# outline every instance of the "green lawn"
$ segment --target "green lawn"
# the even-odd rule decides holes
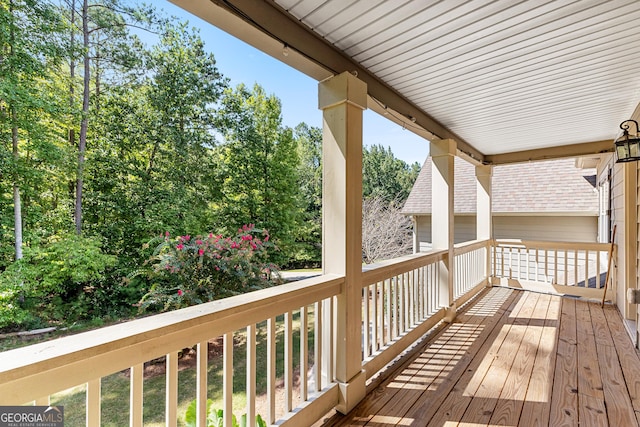
[[[129,424],[129,379],[125,373],[116,373],[102,379],[102,425],[117,427]],[[144,426],[164,426],[165,398],[165,376],[161,374],[144,380]],[[239,417],[246,412],[246,397],[244,392],[246,384],[246,332],[240,331],[234,335],[234,394],[233,401],[234,413]],[[85,426],[85,386],[80,386],[52,396],[52,404],[64,405],[66,426]],[[179,371],[178,380],[179,402],[178,406],[179,420],[178,425],[183,426],[183,416],[190,402],[195,398],[196,372],[195,368],[187,368]],[[208,378],[208,397],[214,401],[213,407],[222,409],[222,383],[223,377],[222,354],[209,359]],[[266,335],[266,321],[257,327],[257,393],[262,396],[266,391],[267,354]],[[284,349],[283,318],[277,318],[276,349],[277,360],[276,371],[278,378],[282,380],[284,369]],[[299,364],[299,329],[299,312],[293,315],[293,328],[294,370]],[[309,348],[313,348],[313,330],[310,326],[307,331],[309,338]],[[265,418],[267,413],[259,413]],[[309,359],[309,364],[314,362]]]

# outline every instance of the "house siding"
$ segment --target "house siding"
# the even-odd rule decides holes
[[[502,239],[514,239],[531,240],[577,242],[596,242],[598,231],[598,218],[594,216],[520,216],[510,217],[494,216],[493,221],[495,238]]]
[[[555,241],[576,242],[596,242],[598,233],[598,216],[493,216],[493,236],[498,239],[512,239]],[[476,239],[476,220],[475,215],[456,215],[454,222],[455,231],[454,238],[455,244]],[[430,247],[431,237],[431,215],[416,216],[417,234],[422,252]]]

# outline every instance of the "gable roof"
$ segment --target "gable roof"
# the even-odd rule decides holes
[[[492,214],[533,214],[544,215],[555,214],[598,215],[598,194],[594,187],[595,169],[581,169],[576,167],[574,158],[556,160],[495,166],[493,170],[492,187]],[[459,214],[473,214],[476,210],[476,191],[475,166],[456,156],[454,172],[454,213]],[[405,215],[422,215],[431,213],[431,175],[432,163],[430,155],[425,162],[402,211]]]

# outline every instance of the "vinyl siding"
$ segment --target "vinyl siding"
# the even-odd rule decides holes
[[[513,239],[576,242],[596,242],[598,230],[598,216],[493,216],[493,234],[496,239]],[[455,234],[455,244],[476,239],[476,217],[470,216],[455,216],[454,226]],[[418,239],[421,243],[421,250],[429,249],[431,240],[431,215],[417,216],[416,222]]]

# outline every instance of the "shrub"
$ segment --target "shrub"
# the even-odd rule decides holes
[[[150,291],[140,301],[140,309],[166,310],[184,307],[264,288],[280,282],[276,266],[267,262],[267,251],[274,247],[269,241],[269,233],[265,230],[255,229],[253,225],[244,225],[233,238],[210,234],[206,237],[200,236],[192,237],[188,235],[172,239],[167,233],[159,239],[160,241],[150,260],[151,268],[147,270],[151,283]]]
[[[2,285],[2,281],[0,281],[0,330],[8,332],[11,331],[41,326],[41,322],[28,308],[29,305],[25,291],[22,287],[13,285]]]
[[[207,427],[223,427],[223,417],[224,413],[222,409],[216,409],[212,407],[212,399],[207,399]],[[196,410],[197,404],[196,400],[193,400],[188,407],[185,414],[185,422],[188,427],[196,427],[196,421],[197,417]],[[247,417],[244,413],[241,418],[240,424],[238,424],[236,416],[232,414],[232,427],[247,427]],[[255,421],[255,427],[266,427],[266,423],[262,417],[258,414]]]
[[[27,298],[33,302],[33,308],[40,316],[48,319],[69,321],[94,316],[95,300],[92,296],[105,278],[105,271],[116,263],[116,257],[102,253],[99,239],[74,235],[52,236],[43,246],[25,247],[23,258],[11,264],[0,276],[0,290],[6,294],[16,295],[18,289],[22,299]]]

